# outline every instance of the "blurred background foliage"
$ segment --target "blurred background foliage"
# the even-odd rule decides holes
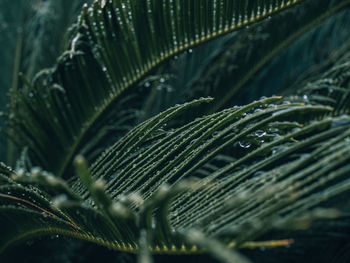
[[[61,54],[69,28],[75,22],[83,4],[90,1],[71,1],[61,0],[57,1],[45,0],[2,0],[0,3],[0,45],[1,49],[0,56],[0,90],[1,94],[0,99],[0,111],[5,111],[7,105],[12,103],[8,95],[11,89],[16,90],[23,86],[22,80],[19,75],[20,72],[28,79],[32,79],[39,71],[45,68],[50,67],[56,62],[57,57]],[[9,143],[2,133],[0,139],[1,146],[0,151],[0,160],[14,164],[13,149],[7,149]],[[4,119],[0,118],[0,127],[4,127]]]

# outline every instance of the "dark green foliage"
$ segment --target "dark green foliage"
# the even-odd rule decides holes
[[[272,92],[253,89],[255,73],[266,74],[260,69],[271,70],[268,64],[300,36],[348,6],[350,1],[286,1],[139,0],[102,0],[84,6],[76,24],[71,27],[65,37],[61,37],[70,21],[58,19],[62,29],[52,40],[56,45],[45,46],[43,40],[50,29],[51,13],[37,15],[28,31],[30,36],[20,52],[27,61],[19,59],[12,90],[6,132],[21,152],[14,170],[0,163],[0,253],[6,261],[16,258],[10,254],[16,243],[42,236],[62,236],[88,241],[118,251],[136,253],[139,263],[153,262],[153,255],[175,254],[192,261],[193,255],[210,254],[209,262],[294,262],[307,252],[319,261],[334,257],[335,262],[347,262],[347,249],[349,222],[350,123],[349,110],[349,51],[346,43],[327,61],[310,71],[284,91],[286,98],[278,96],[256,98]],[[69,17],[73,17],[81,3],[64,4],[60,1],[44,1],[39,3],[50,11],[58,7],[71,12]],[[70,261],[88,245],[70,240],[72,245],[63,256],[53,260]],[[52,68],[41,71],[32,78],[39,68],[48,67],[61,44],[64,50]],[[325,248],[330,241],[334,244],[326,256],[318,258],[314,250]],[[155,256],[156,261],[183,260],[178,258]],[[115,256],[122,261],[136,261],[133,256]],[[19,70],[25,73],[20,80],[16,77]],[[62,240],[53,242],[52,252]],[[232,106],[232,101],[240,102],[243,106]],[[208,95],[216,96],[197,99],[192,98]],[[198,51],[192,49],[206,42]],[[268,254],[258,252],[266,249]],[[10,157],[14,155],[10,146]],[[49,25],[37,31],[44,24]],[[263,20],[273,15],[273,19]]]
[[[3,225],[8,225],[12,220],[11,211],[23,211],[20,218],[26,222],[21,229],[8,228],[5,241],[14,242],[19,234],[32,236],[38,233],[58,233],[94,241],[116,249],[133,251],[138,249],[138,236],[144,228],[152,237],[150,244],[155,252],[167,250],[180,253],[195,251],[196,239],[188,243],[181,237],[184,229],[198,228],[210,237],[217,237],[230,246],[250,246],[245,243],[272,229],[291,227],[297,229],[317,218],[337,216],[338,212],[330,210],[315,210],[304,219],[301,214],[349,189],[345,175],[349,169],[346,156],[350,123],[350,118],[321,120],[307,125],[301,116],[306,115],[312,119],[321,117],[332,109],[320,106],[303,106],[299,104],[288,104],[274,105],[280,98],[270,98],[254,102],[242,108],[234,108],[198,119],[180,128],[161,133],[157,130],[182,111],[201,102],[197,101],[172,108],[141,124],[131,131],[121,140],[102,155],[91,168],[92,176],[82,156],[76,159],[77,172],[83,185],[78,181],[66,185],[63,180],[34,168],[30,174],[20,173],[11,176],[1,190],[3,217]],[[192,181],[181,180],[197,172],[202,177],[206,167],[221,155],[231,153],[231,162],[225,161],[206,177]],[[248,197],[252,191],[260,191],[259,198],[253,201]],[[320,169],[328,159],[333,164]],[[318,143],[333,137],[329,144]],[[236,197],[234,202],[228,201],[232,195]],[[178,196],[181,191],[189,194]],[[247,223],[251,231],[246,231]],[[171,189],[166,184],[174,185]],[[51,206],[46,198],[51,199]]]
[[[14,92],[23,85],[23,80],[20,78],[19,73],[25,74],[27,78],[31,78],[41,69],[52,66],[55,62],[57,57],[61,52],[66,31],[76,19],[83,3],[82,1],[47,1],[25,0],[5,0],[0,2],[0,45],[3,51],[0,54],[1,67],[0,65],[0,89],[2,96],[0,96],[0,111],[4,111],[7,104],[15,107],[14,102],[8,100],[7,94],[12,90]],[[13,147],[4,137],[0,136],[1,145],[0,160],[7,161],[13,165],[14,151]],[[4,128],[3,118],[1,118],[1,127]]]
[[[12,109],[16,117],[9,123],[16,132],[16,139],[28,147],[35,163],[61,176],[66,173],[75,155],[84,151],[84,147],[97,147],[99,142],[105,140],[108,133],[99,134],[98,141],[85,141],[94,134],[104,128],[106,124],[121,118],[113,110],[117,107],[123,107],[121,96],[127,88],[131,87],[161,62],[184,50],[251,23],[299,1],[261,2],[257,1],[247,5],[244,1],[207,1],[203,10],[199,1],[104,1],[95,3],[89,8],[85,6],[63,54],[54,69],[40,73],[31,84],[13,96],[15,107]],[[38,115],[44,109],[56,117],[53,118]],[[132,119],[132,113],[118,110],[120,114]],[[54,141],[56,152],[51,152],[52,145],[48,145]],[[67,127],[64,131],[61,127]],[[84,154],[90,159],[90,155]]]

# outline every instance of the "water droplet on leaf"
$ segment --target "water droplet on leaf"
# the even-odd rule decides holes
[[[250,147],[251,145],[251,143],[246,141],[239,141],[239,146],[246,149]]]

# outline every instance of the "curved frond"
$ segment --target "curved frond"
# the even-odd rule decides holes
[[[272,68],[274,64],[273,60],[286,52],[292,43],[300,47],[288,57],[294,57],[301,51],[305,53],[299,55],[304,57],[306,53],[311,53],[318,51],[313,47],[317,44],[312,41],[309,48],[301,48],[300,41],[306,37],[309,32],[309,39],[317,38],[319,45],[327,39],[331,33],[336,34],[335,28],[346,28],[349,23],[347,13],[343,12],[337,21],[332,20],[335,25],[326,20],[337,12],[343,11],[347,11],[348,1],[331,2],[327,0],[319,0],[317,1],[309,1],[304,4],[275,16],[268,20],[253,26],[248,30],[242,31],[233,39],[231,44],[219,55],[213,63],[209,64],[202,73],[194,78],[195,82],[188,88],[188,92],[191,98],[210,95],[216,98],[216,105],[210,110],[215,111],[232,105],[232,100],[235,104],[239,103],[244,104],[262,96],[270,96],[273,94],[280,94],[285,86],[282,81],[287,75],[292,73],[298,75],[298,71],[303,73],[309,66],[307,59],[293,61],[292,59],[282,62],[275,68],[284,70],[276,70],[271,72],[266,72],[270,63]],[[259,82],[254,84],[254,80],[260,72],[265,76]],[[269,78],[269,74],[275,75],[270,81],[271,83],[265,84],[265,80]],[[290,21],[284,27],[280,27],[286,20]],[[324,30],[318,30],[321,24]],[[314,59],[320,59],[319,54]],[[338,20],[345,21],[341,24]],[[336,44],[341,45],[341,40]]]
[[[212,99],[204,99],[173,107],[136,127],[109,149],[89,168],[84,158],[80,156],[75,161],[79,180],[73,180],[69,183],[48,173],[35,169],[28,173],[16,173],[4,168],[4,183],[0,190],[0,217],[6,229],[6,239],[0,243],[1,250],[5,249],[10,242],[38,233],[61,234],[92,241],[114,249],[133,252],[139,251],[147,243],[153,253],[195,253],[207,251],[223,260],[227,248],[253,248],[263,246],[284,246],[292,243],[291,236],[285,236],[283,240],[271,241],[254,241],[269,231],[285,229],[292,231],[307,228],[313,220],[341,217],[340,211],[330,207],[329,202],[350,191],[350,182],[347,176],[350,170],[350,120],[348,116],[323,118],[333,109],[323,106],[313,106],[296,103],[280,103],[280,96],[256,101],[243,107],[236,107],[196,119],[182,126],[166,131],[166,124],[178,115],[189,111],[192,107]],[[16,227],[17,223],[28,217],[32,218],[26,229]],[[208,175],[198,172],[206,169],[212,169]],[[337,208],[342,209],[342,203],[338,200]],[[21,214],[13,212],[18,208]]]
[[[11,125],[16,132],[14,137],[28,147],[35,163],[61,176],[66,173],[75,155],[81,151],[84,144],[106,121],[108,114],[118,103],[121,93],[132,86],[158,65],[172,56],[194,46],[262,19],[303,1],[300,0],[262,1],[185,1],[181,0],[169,1],[148,0],[136,1],[125,0],[121,1],[113,0],[109,1],[97,1],[90,7],[84,6],[75,31],[72,35],[66,51],[59,59],[55,68],[43,72],[26,88],[13,95],[15,104],[12,110],[16,117],[10,121]],[[55,151],[51,151],[53,142]]]
[[[350,94],[349,85],[350,81],[349,74],[350,65],[349,61],[350,55],[348,42],[340,50],[341,52],[335,61],[327,61],[324,66],[322,73],[318,72],[311,77],[307,77],[297,84],[298,88],[296,91],[294,86],[285,92],[290,96],[291,101],[301,101],[301,100],[310,104],[319,105],[326,105],[334,108],[334,115],[348,114],[350,110]]]

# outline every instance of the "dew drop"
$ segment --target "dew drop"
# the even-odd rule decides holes
[[[278,128],[276,128],[272,127],[271,129],[270,127],[268,131],[271,133],[278,133],[279,129],[278,131]]]
[[[239,141],[239,146],[246,149],[250,147],[251,145],[251,143],[249,142],[243,141]]]
[[[255,134],[254,132],[255,136],[259,137],[259,138],[264,136],[265,134],[266,136],[266,132],[262,130],[257,130],[256,132],[255,130]]]

